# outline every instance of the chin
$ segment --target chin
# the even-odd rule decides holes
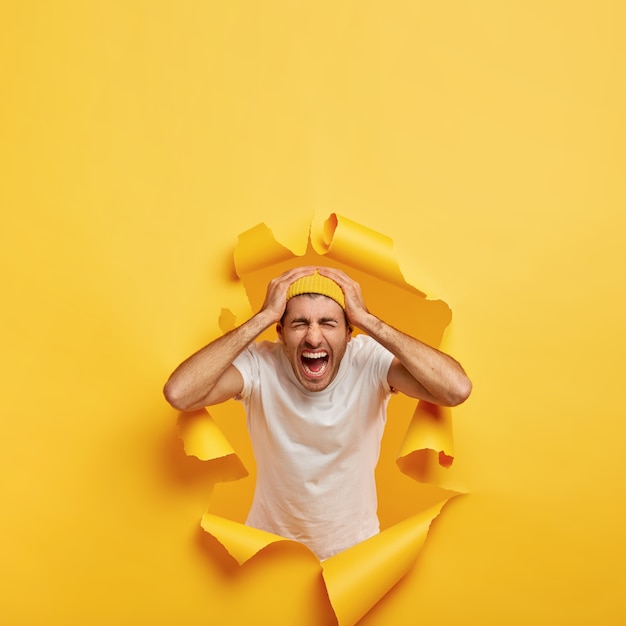
[[[299,382],[306,390],[314,392],[326,389],[333,380],[334,376],[330,375],[330,372],[326,372],[325,375],[319,378],[311,378],[307,376],[299,369],[296,371],[294,367],[294,371]]]
[[[317,380],[305,379],[299,376],[299,382],[306,390],[314,392],[321,391],[323,390],[330,384],[331,380],[321,379]]]

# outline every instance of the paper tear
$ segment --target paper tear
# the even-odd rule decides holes
[[[405,281],[393,252],[393,241],[388,237],[344,217],[340,217],[336,214],[332,214],[324,223],[321,236],[315,237],[312,230],[311,241],[314,250],[320,255],[359,270],[384,281],[418,293],[424,295]]]
[[[426,448],[444,452],[446,456],[453,457],[452,425],[450,407],[443,407],[434,405],[425,401],[419,401],[408,429],[400,453],[400,458],[420,448]]]
[[[322,566],[330,600],[338,620],[338,624],[354,624],[368,612],[408,571],[415,561],[425,541],[432,522],[440,513],[447,500],[383,531],[379,534],[322,562]]]
[[[244,285],[253,311],[258,310],[263,302],[268,282],[288,268],[303,265],[331,265],[344,270],[360,283],[367,302],[375,303],[378,315],[389,323],[435,347],[439,346],[451,316],[450,308],[441,300],[427,300],[424,293],[406,283],[394,257],[392,239],[333,213],[319,228],[312,226],[307,251],[299,256],[275,240],[269,228],[263,223],[241,234],[235,252],[236,271]],[[341,626],[353,624],[364,616],[410,569],[418,556],[431,524],[448,500],[463,490],[451,490],[445,475],[453,462],[451,410],[420,402],[416,406],[396,462],[400,470],[417,481],[442,487],[442,500],[438,504],[413,514],[402,521],[382,530],[379,534],[327,560],[320,564],[330,603]],[[247,475],[245,468],[215,422],[205,410],[190,414],[181,414],[179,421],[179,433],[185,444],[185,452],[204,460],[224,463],[215,480],[232,480]],[[306,547],[298,543],[207,512],[202,518],[201,527],[219,542],[240,565],[251,559],[261,558],[268,546],[279,544],[306,551],[312,559],[317,559]],[[235,321],[229,311],[222,309],[219,326],[225,332],[233,327]]]
[[[266,267],[289,261],[295,256],[289,249],[283,246],[276,241],[270,229],[264,224],[260,224],[241,234],[234,255],[235,265],[237,273],[240,278],[246,275],[251,274]]]
[[[283,537],[214,515],[207,513],[202,517],[201,524],[202,528],[220,542],[234,559],[241,565],[253,557],[269,546],[276,543],[283,543],[293,545],[295,549],[306,551],[313,556],[309,549],[303,545]]]
[[[184,449],[187,456],[194,456],[200,460],[212,462],[212,474],[216,481],[221,482],[231,481],[246,477],[248,473],[230,444],[222,432],[207,411],[203,409],[199,411],[181,413],[178,420],[178,429],[179,437],[184,441]]]

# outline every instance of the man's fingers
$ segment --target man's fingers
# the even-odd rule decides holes
[[[271,280],[268,286],[268,289],[277,289],[286,291],[291,284],[301,277],[308,275],[313,274],[315,268],[311,266],[309,267],[299,267],[288,270],[277,277]]]
[[[286,304],[286,294],[290,285],[301,277],[313,274],[315,270],[315,266],[303,266],[290,269],[269,282],[267,289],[265,301],[263,308],[274,310],[279,317],[284,311]]]
[[[344,292],[344,295],[348,296],[350,291],[356,294],[361,294],[360,285],[344,272],[336,268],[322,267],[318,267],[318,272],[322,275],[333,280],[341,287]]]
[[[287,287],[296,280],[304,276],[313,274],[315,270],[315,266],[302,266],[304,267],[299,267],[288,270],[275,279],[273,279],[281,283],[287,283]]]

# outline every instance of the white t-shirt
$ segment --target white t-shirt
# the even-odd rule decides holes
[[[374,471],[378,461],[388,402],[391,391],[386,379],[393,355],[370,337],[359,334],[349,342],[336,377],[326,389],[316,392],[306,391],[298,381],[280,343],[262,342],[252,344],[233,362],[244,378],[244,386],[239,398],[246,409],[248,425],[257,465],[257,477],[254,498],[246,524],[304,543],[322,560],[378,533],[377,500]]]

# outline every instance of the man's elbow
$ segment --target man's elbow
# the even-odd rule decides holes
[[[470,379],[466,376],[459,380],[453,389],[451,390],[447,405],[451,407],[460,405],[468,399],[472,391],[472,384]]]
[[[187,399],[180,386],[170,379],[166,383],[163,389],[164,396],[168,403],[174,408],[180,411],[188,411],[193,408],[188,398]]]

